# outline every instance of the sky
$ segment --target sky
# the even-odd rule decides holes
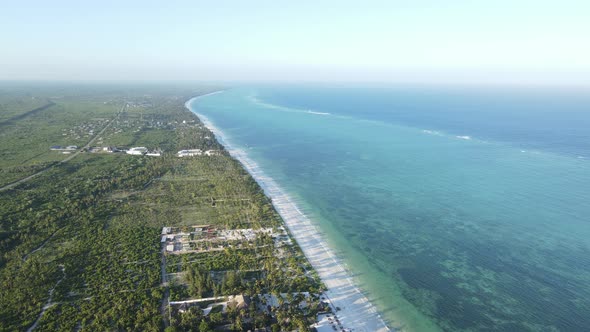
[[[17,1],[0,0],[0,80],[167,80],[234,81],[457,82],[485,82],[590,84],[590,1],[572,0],[473,0],[305,1],[252,1],[200,0],[138,1],[21,0]]]

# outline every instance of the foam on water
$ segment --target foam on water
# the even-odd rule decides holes
[[[306,112],[310,114],[323,115],[331,115],[330,113],[326,112],[318,112],[309,110]]]
[[[315,111],[308,109],[301,109],[289,107],[286,107],[266,102],[261,100],[255,95],[249,95],[248,100],[257,105],[265,108],[272,109],[284,112],[300,113],[304,113],[308,114],[328,116],[333,115],[328,112],[323,112]]]
[[[441,132],[433,130],[422,130],[422,132],[428,134],[433,135],[440,136],[444,135]]]
[[[265,108],[272,109],[284,112],[305,113],[309,112],[308,111],[308,110],[292,108],[283,106],[277,105],[260,100],[256,95],[248,95],[248,100],[257,105]]]

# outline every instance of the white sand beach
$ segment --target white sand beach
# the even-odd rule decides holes
[[[265,175],[255,162],[249,158],[245,152],[232,146],[222,131],[215,127],[208,118],[196,112],[195,113],[201,120],[215,135],[233,157],[240,161],[271,199],[276,209],[282,217],[286,225],[310,262],[319,274],[322,280],[328,288],[325,295],[331,302],[333,309],[339,308],[335,313],[342,327],[348,331],[382,332],[390,330],[376,309],[354,283],[352,276],[345,268],[343,263],[326,244],[325,240],[319,231],[309,218],[303,214],[290,197],[279,186],[273,179]],[[185,104],[187,109],[192,110],[188,105],[197,97],[190,100]]]

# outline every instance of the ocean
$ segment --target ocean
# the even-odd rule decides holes
[[[522,87],[272,85],[268,86],[242,86],[193,100],[190,106],[195,112],[205,116],[285,191],[317,226],[332,247],[344,261],[360,287],[377,307],[390,326],[405,331],[586,331],[590,325],[590,92],[581,90]]]

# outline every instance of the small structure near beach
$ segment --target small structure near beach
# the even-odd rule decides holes
[[[154,156],[158,157],[162,155],[162,151],[158,149],[151,151],[149,150],[145,147],[133,147],[128,150],[124,151],[128,154],[131,155],[137,155]]]
[[[190,149],[186,150],[182,150],[178,151],[177,156],[180,157],[202,156],[203,152],[201,149]]]
[[[147,153],[148,151],[149,150],[145,147],[134,147],[126,151],[127,154],[132,155],[143,155]]]
[[[160,243],[166,247],[166,251],[170,253],[177,254],[195,253],[206,252],[220,251],[227,247],[235,247],[240,248],[253,245],[255,240],[264,234],[273,238],[282,233],[275,234],[272,228],[248,229],[222,229],[209,225],[196,225],[188,227],[163,227],[160,237]]]
[[[180,157],[184,157],[201,156],[205,155],[206,156],[214,156],[221,155],[221,151],[219,150],[208,150],[204,151],[200,149],[184,149],[186,150],[181,150],[177,152],[177,156]]]
[[[64,146],[52,146],[51,145],[50,150],[55,151],[73,151],[78,149],[78,146],[74,145],[69,145],[71,146],[62,147]]]
[[[247,309],[251,302],[251,298],[247,295],[243,295],[239,294],[241,295],[231,295],[228,300],[227,305],[231,307],[234,307],[239,310],[242,309]]]

